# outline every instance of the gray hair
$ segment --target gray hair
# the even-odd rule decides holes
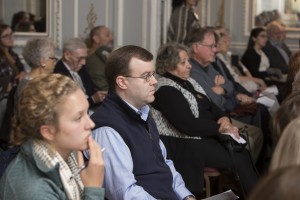
[[[46,58],[47,58],[52,55],[55,51],[55,46],[51,39],[47,38],[33,38],[29,40],[28,40],[24,48],[23,49],[22,54],[26,62],[31,68],[35,68],[40,66],[41,64],[41,59]]]
[[[82,39],[78,38],[69,38],[71,39],[67,39],[64,43],[63,48],[63,52],[73,52],[77,50],[78,49],[87,49],[86,45]]]

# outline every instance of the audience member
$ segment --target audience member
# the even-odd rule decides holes
[[[52,40],[48,38],[33,38],[29,40],[28,40],[25,46],[24,47],[22,52],[24,59],[30,68],[30,72],[26,74],[25,78],[21,81],[19,85],[15,94],[15,98],[14,100],[15,104],[15,108],[17,107],[19,96],[23,90],[25,86],[30,80],[43,74],[50,74],[53,72],[55,64],[58,60],[55,56],[55,46]]]
[[[247,194],[251,190],[258,178],[252,163],[250,155],[248,151],[234,152],[235,164],[232,160],[228,151],[218,140],[219,134],[233,133],[237,139],[240,137],[238,128],[232,125],[229,117],[216,105],[207,97],[205,91],[194,79],[190,78],[190,73],[191,67],[189,60],[188,50],[185,46],[174,43],[164,45],[159,49],[156,61],[156,70],[161,76],[158,80],[158,86],[156,87],[155,100],[152,104],[153,108],[152,112],[162,139],[165,144],[170,155],[169,156],[174,157],[174,161],[176,166],[181,173],[189,189],[194,192],[202,192],[203,178],[199,175],[204,173],[204,167],[208,167],[220,169],[230,169],[240,177],[241,183]]]
[[[99,47],[103,47],[104,46],[110,49],[110,51],[112,50],[113,46],[113,35],[110,29],[107,27],[103,25],[99,26],[97,26],[92,29],[89,35],[88,44],[89,51],[88,54],[90,55],[94,53]]]
[[[5,115],[5,122],[2,127],[0,137],[3,143],[3,146],[8,147],[8,142],[10,137],[11,127],[12,122],[11,121],[14,114],[17,108],[18,100],[19,100],[19,96],[25,86],[30,80],[43,74],[49,74],[53,72],[54,66],[57,60],[55,57],[55,48],[53,43],[50,39],[46,38],[33,38],[28,40],[23,50],[23,56],[25,60],[31,69],[20,82],[17,87],[13,88],[9,95],[7,103],[7,107]]]
[[[231,84],[227,78],[226,86],[224,77],[219,72],[215,70],[212,64],[215,60],[215,55],[217,51],[217,46],[213,30],[204,28],[202,28],[193,30],[186,40],[191,50],[191,55],[190,62],[192,66],[190,76],[198,82],[204,90],[209,98],[221,109],[226,112],[234,111],[234,109],[241,105],[248,105],[255,102],[255,99],[247,95],[237,92],[234,88],[233,82]],[[261,131],[258,127],[262,126],[261,123],[260,108],[258,107],[252,109],[252,114],[247,114],[244,116],[235,116],[236,120],[232,120],[233,124],[240,128],[245,126],[249,127],[248,131],[253,152],[251,152],[254,159],[256,159],[260,152],[263,140],[263,135]],[[255,126],[248,125],[250,124],[255,125]]]
[[[266,56],[268,57],[270,63],[270,67],[280,69],[282,73],[286,74],[288,71],[288,67],[289,57],[291,56],[291,52],[288,48],[286,44],[284,43],[285,35],[285,31],[283,26],[277,21],[272,21],[274,22],[269,23],[266,28],[268,39],[268,41],[264,47],[263,50]]]
[[[257,28],[252,29],[248,42],[248,46],[241,59],[241,61],[249,70],[253,76],[265,80],[268,85],[272,85],[274,83],[271,81],[278,81],[280,80],[282,76],[282,72],[280,70],[274,69],[272,65],[270,65],[270,60],[262,49],[266,44],[268,40],[267,38],[266,31],[265,29],[261,27],[257,27]]]
[[[249,71],[245,66],[240,63],[239,63],[242,68],[241,72],[237,70],[237,67],[232,66],[231,57],[231,52],[229,51],[231,40],[228,32],[225,28],[221,27],[217,27],[215,31],[218,34],[220,42],[219,43],[219,52],[217,53],[217,57],[222,61],[229,72],[236,82],[240,83],[247,91],[253,94],[258,90],[264,91],[266,89],[266,85],[264,81],[262,79],[253,77]]]
[[[300,136],[299,132],[300,124],[300,118],[298,117],[294,119],[284,128],[279,140],[274,151],[270,165],[270,171],[274,171],[274,170],[290,166],[300,165],[300,158],[299,154],[300,150]]]
[[[241,94],[248,95],[248,96],[257,98],[260,95],[264,96],[266,101],[267,98],[268,102],[262,101],[259,102],[266,107],[271,115],[272,115],[278,110],[279,104],[275,95],[273,94],[262,92],[266,89],[266,85],[262,79],[252,77],[248,70],[248,74],[250,74],[251,78],[247,76],[248,77],[243,76],[242,79],[247,81],[242,83],[240,76],[235,73],[232,67],[230,58],[229,60],[226,55],[229,48],[229,39],[224,28],[220,27],[215,27],[214,31],[217,35],[216,40],[218,45],[218,49],[217,56],[214,63],[212,63],[215,69],[223,76],[225,80],[225,84],[227,83],[232,83],[235,91]],[[249,90],[252,86],[252,90],[248,91],[246,88],[247,85]],[[227,87],[225,86],[225,90],[229,91]],[[263,114],[265,115],[269,118],[268,114]],[[267,112],[265,108],[263,112]],[[270,100],[274,103],[269,103]],[[261,87],[260,85],[256,83],[261,83]]]
[[[294,92],[291,94],[282,102],[280,107],[275,114],[272,119],[272,131],[275,141],[278,141],[281,136],[282,133],[286,126],[294,119],[298,117],[300,117],[300,91],[296,91],[298,92]]]
[[[106,90],[108,89],[108,85],[106,79],[104,69],[105,71],[105,62],[113,47],[113,37],[111,32],[108,27],[104,26],[97,26],[91,30],[90,37],[91,44],[90,53],[86,60],[86,67],[87,71],[98,90]]]
[[[171,160],[166,159],[166,149],[161,141],[154,121],[150,113],[148,104],[154,101],[155,86],[157,82],[154,75],[153,55],[145,49],[136,46],[128,45],[113,51],[108,58],[106,63],[105,74],[107,78],[109,86],[109,90],[108,95],[102,104],[91,117],[96,125],[93,131],[93,136],[99,144],[107,149],[107,153],[103,155],[104,160],[106,165],[105,170],[104,187],[106,191],[106,198],[115,200],[124,199],[195,199],[186,188],[181,176],[176,170]]]
[[[83,92],[80,89],[70,78],[60,75],[55,75],[42,75],[30,81],[26,86],[23,93],[21,94],[17,112],[14,121],[12,140],[12,145],[21,145],[21,150],[14,160],[8,166],[0,180],[0,199],[30,200],[35,199],[104,199],[104,191],[101,187],[103,181],[104,165],[101,154],[100,148],[90,135],[94,124],[89,117],[87,113],[88,109],[88,103]],[[84,159],[81,151],[89,148],[90,154],[90,159],[85,169],[81,173],[78,167],[84,165]]]
[[[85,44],[81,39],[77,38],[71,38],[66,41],[63,46],[63,55],[62,59],[58,61],[54,69],[54,73],[59,73],[68,76],[78,83],[81,88],[87,96],[90,108],[92,108],[103,101],[106,96],[107,92],[105,91],[97,91],[96,88],[87,72],[85,67],[87,54],[87,48]]]
[[[282,199],[291,200],[298,200],[300,195],[300,188],[298,182],[299,184],[300,178],[300,167],[298,166],[294,166],[292,167],[288,167],[276,170],[268,174],[262,179],[259,182],[248,199],[249,200],[284,200]]]
[[[15,88],[20,80],[24,78],[25,74],[23,65],[20,60],[18,55],[13,51],[14,42],[13,31],[8,25],[4,24],[0,24],[0,77],[3,81],[2,80],[0,99],[0,122],[1,132],[3,132],[2,121],[5,125],[7,124],[5,116],[7,111],[7,100],[10,96],[10,92]],[[2,90],[6,90],[3,93]],[[7,81],[4,79],[8,79]],[[0,135],[0,139],[2,138]]]
[[[173,42],[183,43],[186,37],[194,28],[198,28],[201,26],[199,22],[199,18],[197,14],[194,10],[194,8],[197,4],[199,0],[182,0],[182,5],[178,5],[174,8],[173,9],[169,24],[167,35],[167,41],[170,42],[175,41]]]
[[[295,54],[290,57],[289,64],[287,79],[287,80],[283,88],[283,93],[282,98],[285,99],[292,91],[292,86],[296,75],[300,70],[300,51],[297,51]]]

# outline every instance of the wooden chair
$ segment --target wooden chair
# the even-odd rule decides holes
[[[218,180],[218,191],[219,189],[218,193],[221,192],[221,187],[222,189],[221,182],[221,178],[220,180],[221,172],[214,168],[210,168],[206,167],[205,169],[204,167],[204,174],[205,188],[202,189],[206,192],[206,197],[210,197],[211,195],[211,183],[210,178],[212,177],[216,177]]]

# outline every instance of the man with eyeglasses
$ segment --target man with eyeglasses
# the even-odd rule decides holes
[[[107,91],[98,91],[95,86],[87,72],[85,67],[87,54],[87,48],[84,42],[79,38],[70,38],[64,43],[63,48],[63,55],[62,59],[58,61],[54,69],[54,73],[59,73],[68,76],[78,83],[81,88],[86,95],[91,109],[95,109],[95,106],[99,105],[105,98],[107,94]]]
[[[123,199],[178,199],[182,200],[195,199],[192,195],[186,188],[181,176],[175,169],[172,161],[166,158],[166,150],[160,139],[156,125],[150,113],[150,109],[148,104],[154,101],[154,94],[157,81],[154,76],[154,72],[153,55],[145,49],[135,46],[129,45],[120,48],[112,52],[106,61],[105,72],[109,87],[109,91],[105,101],[95,112],[91,117],[95,124],[95,128],[93,131],[93,138],[107,150],[102,154],[105,162],[105,175],[104,182],[105,194],[108,199],[120,200]]]

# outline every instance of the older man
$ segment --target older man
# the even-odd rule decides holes
[[[239,93],[235,90],[234,85],[229,79],[225,79],[218,71],[214,69],[212,63],[215,62],[215,58],[217,50],[217,44],[216,44],[214,31],[210,29],[201,28],[193,30],[186,40],[190,47],[192,52],[190,62],[192,66],[191,73],[191,77],[195,79],[203,88],[210,99],[218,106],[224,111],[229,112],[233,110],[240,105],[246,105],[255,101],[253,98],[245,94]],[[250,115],[241,117],[237,117],[238,120],[233,120],[232,123],[236,126],[240,128],[247,125],[249,134],[251,147],[250,149],[254,160],[258,159],[263,143],[263,135],[261,130],[257,127],[251,125],[260,125],[260,113],[258,113],[254,116]],[[228,81],[226,85],[224,81]]]
[[[276,68],[281,70],[282,73],[287,73],[288,69],[288,65],[289,59],[291,55],[291,52],[287,46],[284,42],[285,36],[285,30],[283,26],[278,22],[274,21],[267,25],[267,31],[268,39],[269,39],[266,45],[263,49],[264,52],[268,58],[270,63],[270,67]]]
[[[59,73],[68,76],[78,83],[87,96],[88,101],[90,106],[90,108],[97,105],[103,101],[107,93],[106,91],[98,91],[94,85],[90,77],[86,71],[85,66],[87,54],[87,48],[85,44],[81,39],[77,38],[72,38],[67,40],[64,44],[63,49],[63,55],[62,59],[58,61],[54,69],[54,73]]]
[[[156,125],[150,113],[148,104],[154,101],[155,86],[157,82],[154,76],[153,54],[140,47],[130,45],[119,48],[111,53],[106,63],[105,73],[109,84],[109,90],[108,95],[103,103],[91,117],[96,125],[92,135],[96,141],[106,148],[103,157],[105,161],[105,171],[104,186],[107,199],[119,200],[124,199],[184,199],[195,199],[187,189],[181,176],[175,169],[172,161],[166,158],[166,150],[160,139]]]

